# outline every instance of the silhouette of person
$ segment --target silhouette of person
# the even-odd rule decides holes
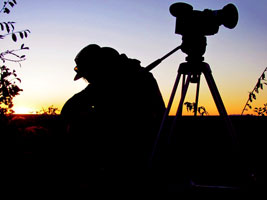
[[[89,163],[94,163],[100,168],[109,168],[113,169],[117,168],[124,169],[131,167],[141,168],[145,166],[151,151],[156,134],[161,120],[165,110],[165,106],[158,86],[156,81],[152,74],[140,66],[140,61],[128,58],[125,54],[119,54],[115,49],[108,47],[101,47],[95,44],[90,44],[81,50],[75,58],[76,66],[74,69],[77,73],[74,80],[81,78],[85,79],[89,83],[86,88],[69,99],[63,106],[61,113],[67,124],[67,131],[71,138],[76,138],[71,141],[78,141],[74,148],[78,147],[80,151],[87,154],[78,159],[84,160],[85,166]]]

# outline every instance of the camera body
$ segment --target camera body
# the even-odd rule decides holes
[[[207,36],[216,34],[219,30],[219,25],[223,25],[228,28],[232,29],[237,25],[238,19],[238,13],[237,9],[233,4],[229,4],[225,6],[220,10],[214,10],[206,9],[202,11],[197,10],[193,10],[193,8],[191,5],[184,3],[175,3],[170,6],[170,12],[176,19],[176,26],[175,33],[183,35],[200,35]]]

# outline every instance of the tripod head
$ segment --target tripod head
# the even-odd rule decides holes
[[[181,50],[189,56],[186,57],[186,61],[195,63],[204,61],[204,57],[203,56],[206,50],[207,41],[205,36],[203,35],[184,35],[182,38]]]
[[[192,63],[199,62],[197,63],[204,61],[204,57],[203,56],[206,50],[206,45],[207,45],[205,36],[197,35],[199,36],[193,35],[185,35],[187,36],[183,36],[182,40],[183,40],[182,44],[171,51],[162,57],[158,59],[151,63],[147,66],[145,68],[146,71],[149,71],[156,67],[158,65],[165,59],[171,55],[175,52],[180,49],[185,53],[188,55],[186,59],[188,62],[194,62]]]
[[[201,67],[204,60],[203,56],[206,50],[206,45],[207,45],[206,41],[206,37],[203,35],[184,35],[182,38],[181,50],[188,55],[186,58],[186,62],[180,64],[179,71],[183,74],[191,74],[191,78],[190,82],[193,83],[197,83],[199,79],[200,75],[202,71],[202,67]]]

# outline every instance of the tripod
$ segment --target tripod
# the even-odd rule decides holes
[[[182,87],[181,96],[176,115],[172,124],[170,132],[168,136],[169,143],[175,127],[179,119],[182,115],[182,110],[187,91],[190,83],[197,83],[195,101],[194,116],[197,116],[197,111],[199,95],[200,81],[201,74],[203,73],[217,108],[220,115],[224,120],[229,134],[230,134],[233,149],[237,148],[237,141],[235,133],[233,127],[226,110],[213,77],[210,67],[207,63],[203,62],[205,58],[201,56],[205,53],[206,47],[206,37],[201,35],[197,36],[183,36],[183,41],[181,46],[172,51],[173,52],[179,48],[188,55],[186,58],[186,62],[180,64],[177,75],[171,94],[166,110],[164,114],[158,134],[155,141],[154,146],[150,160],[152,162],[160,137],[162,133],[172,105],[176,92],[181,77],[182,75]],[[162,57],[166,59],[166,56]]]

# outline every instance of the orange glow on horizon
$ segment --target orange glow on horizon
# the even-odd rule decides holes
[[[16,112],[13,114],[30,114],[34,113],[33,109],[26,107],[16,107],[12,109]]]
[[[43,108],[37,109],[32,108],[23,106],[17,107],[14,106],[13,110],[16,112],[13,114],[35,114],[39,113],[43,111]],[[211,106],[209,105],[211,104],[206,104],[206,106],[203,105],[207,110],[209,116],[219,115],[219,114],[215,105]],[[226,108],[228,115],[238,115],[242,113],[238,110],[240,110],[239,108],[227,107],[226,105]],[[169,115],[176,115],[178,104],[179,103],[175,102],[170,111]],[[187,111],[186,106],[183,106],[183,115],[193,115],[193,112],[191,111]],[[251,114],[255,114],[252,109],[244,112],[244,115]],[[165,102],[166,107],[167,106],[167,102]],[[47,110],[47,108],[44,109]],[[200,106],[202,106],[201,104]]]
[[[60,114],[61,108],[61,107],[50,105],[51,106],[46,106],[42,107],[44,106],[35,107],[28,105],[30,106],[25,105],[25,107],[23,104],[18,106],[15,105],[12,109],[14,110],[14,114],[42,114],[46,112],[48,112],[49,108],[54,108],[58,109],[56,111],[57,114]]]

